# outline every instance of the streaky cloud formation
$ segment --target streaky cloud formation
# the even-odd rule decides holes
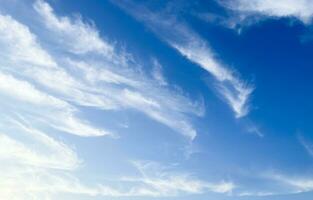
[[[10,63],[7,62],[15,62],[20,63],[24,62],[26,63],[30,63],[36,66],[44,66],[48,68],[56,67],[56,64],[50,55],[45,51],[41,47],[36,40],[36,36],[32,34],[28,28],[12,18],[11,16],[5,15],[0,15],[1,24],[0,22],[1,37],[0,40],[1,44],[5,49],[6,53],[1,54],[2,60],[4,67]],[[25,49],[29,49],[29,51],[24,51]]]
[[[299,134],[298,139],[300,143],[310,156],[313,157],[313,144],[306,140],[305,139],[301,134],[300,136]]]
[[[1,169],[0,179],[2,180],[0,184],[0,198],[3,199],[15,200],[22,199],[50,199],[52,193],[60,190],[56,189],[64,186],[64,179],[56,174],[66,174],[70,171],[76,170],[80,165],[82,161],[78,157],[74,150],[62,142],[54,139],[44,132],[32,127],[19,116],[17,118],[14,114],[10,117],[1,113],[0,136],[0,153]]]
[[[38,0],[33,3],[34,15],[33,26],[22,23],[9,14],[4,15],[0,12],[0,44],[2,48],[0,66],[1,121],[0,128],[0,160],[7,164],[0,167],[2,172],[0,178],[5,181],[0,183],[0,197],[8,200],[23,199],[50,199],[61,193],[94,196],[123,197],[138,196],[164,196],[168,195],[152,188],[148,189],[137,184],[132,185],[128,188],[119,188],[106,183],[102,185],[86,184],[74,175],[82,167],[84,163],[72,148],[53,137],[65,133],[83,137],[118,136],[115,132],[104,127],[95,127],[91,121],[82,117],[82,107],[88,108],[92,107],[103,112],[134,110],[139,112],[185,136],[188,140],[192,140],[196,137],[197,133],[192,124],[189,114],[200,117],[204,115],[203,102],[191,101],[185,94],[164,84],[165,79],[161,73],[161,64],[155,61],[156,71],[151,76],[142,72],[140,64],[134,61],[129,54],[121,51],[113,44],[101,38],[100,34],[95,25],[83,22],[81,18],[76,18],[57,16],[48,3]],[[32,29],[36,25],[40,29]],[[48,49],[52,43],[54,48]],[[192,194],[194,191],[185,191]]]
[[[69,147],[65,144],[50,137],[45,133],[41,131],[34,128],[30,127],[22,121],[18,121],[8,118],[6,122],[8,127],[12,126],[13,131],[18,132],[13,135],[23,135],[24,139],[32,141],[33,145],[27,146],[21,141],[8,136],[7,131],[1,129],[1,160],[5,161],[8,160],[19,163],[25,165],[38,167],[42,168],[51,169],[74,170],[79,166],[81,162],[75,152]]]
[[[285,193],[299,193],[311,191],[313,190],[313,179],[310,177],[299,176],[293,175],[285,175],[278,173],[273,173],[268,175],[270,179],[271,179],[285,186],[286,190]]]
[[[279,17],[293,17],[298,19],[302,21],[303,23],[308,24],[312,21],[313,13],[313,0],[277,0],[273,1],[269,0],[232,0],[222,1],[218,0],[221,4],[233,10],[241,13],[241,14],[249,16],[254,15],[260,15],[264,17],[276,18]]]
[[[313,94],[311,90],[312,80],[311,44],[304,44],[291,38],[312,27],[312,0],[286,1],[234,0],[196,1],[181,0],[159,1],[126,0],[108,1],[0,0],[0,200],[30,200],[145,199],[154,199],[275,200],[312,200],[313,188],[312,164],[313,148],[310,135]],[[236,34],[224,26],[235,28],[256,23],[260,20],[269,20],[250,27],[246,34]],[[228,62],[223,58],[233,58],[235,63],[240,63],[240,72]],[[252,73],[256,84],[245,77]],[[296,130],[302,130],[307,134],[294,134]],[[213,46],[223,50],[218,53]],[[247,132],[260,137],[255,138]]]
[[[97,64],[93,63],[88,63],[88,60],[85,60],[85,67],[90,68],[88,76],[89,81],[92,82],[91,87],[88,82],[86,87],[82,82],[83,88],[80,90],[90,90],[90,88],[97,88],[89,93],[97,93],[101,95],[92,95],[91,100],[95,99],[95,102],[87,102],[87,105],[98,107],[101,109],[119,109],[125,107],[133,108],[143,112],[152,118],[174,129],[178,128],[175,124],[181,122],[176,122],[175,118],[179,118],[180,118],[183,124],[186,124],[186,128],[179,129],[180,132],[192,139],[196,136],[196,132],[188,122],[183,119],[185,117],[181,114],[186,108],[191,112],[197,109],[195,104],[188,108],[189,100],[182,96],[176,95],[171,92],[160,88],[152,82],[149,82],[145,75],[140,76],[139,78],[135,71],[128,69],[125,70],[124,74],[119,74],[124,70],[122,69],[119,73],[112,67],[106,71],[101,64],[98,68],[99,69],[92,72],[92,67]],[[68,30],[73,31],[84,37],[84,40],[79,39],[79,37],[74,37],[78,41],[72,41],[71,44],[76,44],[85,41],[89,36],[91,41],[95,41],[101,46],[105,46],[106,48],[99,49],[104,56],[102,59],[109,63],[117,68],[120,68],[125,65],[129,68],[131,63],[124,54],[120,54],[116,51],[113,51],[114,47],[100,38],[95,29],[90,30],[90,26],[86,25],[81,21],[74,21],[67,18],[62,18],[67,28],[63,29],[58,29],[58,23],[50,23],[51,20],[55,22],[58,17],[53,14],[53,10],[49,6],[49,5],[40,1],[37,1],[34,6],[36,11],[42,16],[50,16],[43,18],[45,24],[50,24],[48,28],[58,32],[59,36],[66,38],[69,33],[67,33]],[[124,88],[117,88],[109,84],[100,86],[98,82],[107,81],[112,83],[112,78],[115,78],[115,84],[124,85]],[[139,93],[150,90],[151,91],[159,90],[158,94],[164,94],[158,98],[152,92],[148,94],[148,98]],[[83,49],[87,46],[92,47],[89,42],[81,45],[80,45]],[[155,107],[156,103],[150,103],[154,101],[158,101],[160,105]],[[171,107],[167,104],[171,102],[176,102]],[[175,111],[174,109],[178,107],[174,105],[182,106]],[[91,35],[85,36],[84,33],[91,33]],[[142,79],[141,85],[137,80]],[[175,114],[175,117],[169,116]],[[95,79],[90,80],[93,76]],[[163,100],[162,96],[166,97]]]
[[[191,174],[185,173],[174,173],[170,170],[163,166],[158,163],[149,161],[133,161],[134,165],[138,170],[142,176],[138,178],[124,177],[123,180],[133,182],[144,183],[154,196],[175,196],[181,193],[179,192],[190,193],[203,193],[207,191],[219,193],[227,193],[231,194],[232,190],[235,188],[235,184],[231,182],[222,181],[219,183],[211,183],[207,182],[194,178]]]
[[[67,17],[59,17],[55,15],[53,10],[48,4],[40,0],[35,2],[34,8],[38,13],[40,15],[40,19],[44,22],[45,26],[53,33],[58,35],[55,36],[60,44],[65,46],[71,52],[78,54],[82,54],[92,52],[103,54],[109,54],[113,52],[113,47],[100,38],[99,32],[93,24],[84,23],[80,18],[74,19],[73,20]]]
[[[97,63],[92,63],[83,57],[79,60],[63,56],[59,54],[57,59],[53,57],[39,45],[34,34],[32,34],[28,28],[8,16],[2,16],[2,20],[5,27],[1,30],[6,30],[2,38],[6,46],[4,56],[10,55],[10,58],[3,59],[7,62],[3,64],[14,66],[10,68],[5,67],[5,71],[10,71],[19,76],[32,80],[46,88],[50,90],[68,103],[94,107],[104,110],[117,110],[130,108],[141,111],[156,120],[178,131],[192,139],[196,136],[196,132],[192,126],[187,120],[183,113],[188,112],[199,114],[203,113],[201,105],[196,103],[190,103],[186,97],[165,88],[161,88],[157,84],[150,81],[142,74],[139,78],[136,72],[139,66],[131,69],[130,63],[124,55],[113,51],[113,47],[99,37],[98,33],[94,28],[90,31],[91,27],[78,20],[73,21],[65,17],[61,21],[68,27],[63,30],[57,22],[53,23],[49,21],[58,21],[58,17],[54,15],[52,8],[46,3],[42,1],[36,1],[34,5],[35,9],[42,18],[43,25],[50,24],[47,28],[58,32],[55,38],[56,42],[61,38],[67,45],[58,47],[67,50],[72,50],[72,46],[84,41],[79,39],[78,41],[66,40],[68,35],[67,31],[74,31],[83,37],[91,37],[95,43],[102,43],[98,46],[105,46],[108,48],[96,48],[97,52],[103,55]],[[92,131],[82,124],[78,124],[71,114],[68,117],[68,126],[72,127],[77,126],[76,132],[82,128]],[[40,52],[34,56],[27,53],[15,51],[12,48],[17,46],[21,49],[31,49],[32,52]],[[91,45],[83,44],[75,47],[76,51],[83,52],[87,52],[84,49],[78,50],[78,47],[84,48]],[[147,99],[155,99],[151,101],[159,102],[160,106],[154,106],[157,104],[149,104]],[[75,76],[69,74],[69,70],[73,71],[77,74],[83,74],[83,77]],[[114,66],[106,69],[104,65],[98,62],[104,62]],[[68,128],[61,125],[57,125],[57,127],[69,132]],[[151,93],[147,93],[148,97],[144,97],[141,93],[148,90]],[[91,36],[86,36],[82,35],[90,32]],[[107,134],[99,132],[95,135],[102,135]],[[68,69],[60,66],[65,65],[69,66]],[[10,36],[5,37],[10,29]],[[155,91],[161,95],[155,96]],[[43,60],[39,64],[37,60]],[[87,76],[83,73],[87,71]],[[121,72],[117,72],[119,68]],[[111,49],[108,54],[108,49]]]
[[[242,190],[237,192],[235,196],[252,197],[263,197],[268,198],[272,196],[286,195],[303,193],[312,191],[313,181],[312,176],[305,175],[298,173],[283,173],[278,170],[272,169],[266,172],[261,172],[256,176],[259,180],[257,181],[265,183],[257,188],[251,188],[247,187]]]
[[[152,76],[153,76],[155,80],[157,80],[160,85],[163,86],[167,86],[168,84],[165,77],[164,77],[163,73],[163,69],[161,65],[158,61],[158,60],[154,58],[152,61],[153,61],[153,67]]]
[[[38,90],[32,85],[25,81],[20,80],[16,79],[12,76],[4,73],[0,73],[0,82],[1,83],[0,93],[9,98],[2,99],[3,104],[7,104],[10,108],[16,112],[27,111],[29,114],[32,113],[34,118],[40,119],[41,121],[45,121],[51,126],[69,133],[82,136],[95,136],[110,135],[111,133],[89,126],[88,123],[85,123],[81,120],[75,117],[74,113],[76,112],[75,108],[68,104],[68,103],[54,97],[46,94]],[[45,111],[41,111],[33,109],[32,105],[39,108],[46,109]],[[15,99],[18,102],[22,102],[22,105],[18,106],[15,105]],[[54,116],[49,115],[53,111]]]
[[[248,114],[250,109],[249,104],[249,98],[254,89],[255,88],[239,78],[236,73],[219,62],[205,40],[202,38],[186,24],[177,20],[175,16],[163,12],[155,13],[142,6],[138,6],[133,3],[121,0],[112,2],[117,4],[132,15],[137,19],[144,22],[151,30],[163,40],[164,40],[171,46],[192,62],[198,65],[212,75],[216,80],[217,87],[216,88],[221,97],[227,102],[235,113],[236,117],[239,118]]]

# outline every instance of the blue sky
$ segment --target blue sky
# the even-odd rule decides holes
[[[139,200],[143,199],[250,200],[311,200],[313,195],[313,142],[312,129],[313,95],[312,90],[313,0],[201,0],[193,1],[181,0],[165,1],[119,0],[106,1],[16,0],[0,0],[0,199],[17,200],[53,200],[124,199]]]

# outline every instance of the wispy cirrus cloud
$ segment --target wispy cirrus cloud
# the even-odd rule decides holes
[[[53,10],[50,5],[45,2],[40,0],[34,2],[34,8],[38,13],[40,15],[40,19],[51,32],[51,34],[57,34],[52,37],[55,37],[57,42],[66,47],[67,50],[73,53],[79,54],[90,53],[98,53],[108,55],[112,54],[114,50],[112,45],[101,39],[99,32],[96,28],[94,24],[85,22],[83,22],[81,18],[73,19],[67,17],[61,16],[56,16]]]
[[[268,178],[279,183],[280,184],[285,187],[285,191],[284,192],[285,194],[306,192],[311,191],[313,190],[313,178],[311,177],[307,177],[296,175],[286,175],[274,172],[267,174]]]
[[[5,164],[0,166],[2,172],[0,175],[1,181],[0,186],[0,197],[11,200],[26,199],[53,199],[61,194],[66,194],[72,196],[78,195],[88,197],[142,197],[161,197],[180,196],[184,194],[199,194],[207,192],[230,194],[235,187],[234,183],[224,181],[212,183],[201,180],[187,173],[178,173],[172,168],[168,168],[155,162],[147,161],[137,161],[132,164],[135,170],[138,170],[139,174],[131,177],[118,177],[113,181],[106,181],[98,183],[87,184],[72,174],[81,167],[83,162],[77,155],[72,148],[62,142],[55,140],[46,133],[32,127],[21,118],[17,119],[7,118],[0,125],[0,161]],[[32,145],[25,144],[25,140],[30,140]],[[17,136],[23,136],[23,140],[19,139]],[[6,131],[10,132],[11,137],[9,137]]]
[[[109,42],[101,37],[100,33],[92,22],[86,23],[82,19],[65,16],[58,16],[47,2],[39,0],[34,2],[30,15],[34,15],[33,21],[20,22],[15,18],[14,13],[0,14],[0,45],[2,50],[0,54],[0,118],[0,158],[2,162],[0,180],[6,180],[0,183],[0,198],[13,200],[18,199],[50,199],[61,193],[94,196],[120,197],[135,196],[154,196],[151,191],[136,184],[128,188],[115,187],[109,183],[93,184],[87,184],[74,175],[82,166],[83,160],[79,158],[74,149],[51,136],[58,136],[63,133],[68,133],[78,136],[86,137],[103,136],[116,136],[114,130],[108,130],[104,127],[94,125],[92,119],[87,119],[83,117],[84,108],[92,107],[103,112],[126,112],[130,110],[135,110],[183,135],[189,140],[195,139],[197,132],[191,122],[192,116],[201,116],[205,113],[202,102],[192,101],[189,97],[167,85],[160,84],[159,78],[153,79],[150,74],[146,74],[141,70],[142,66],[132,59],[130,54],[120,51],[114,42]]]
[[[312,158],[313,156],[313,144],[308,141],[301,135],[299,135],[298,138],[298,140],[303,147]]]
[[[297,173],[284,173],[278,170],[273,170],[273,169],[266,172],[258,172],[258,176],[252,175],[255,179],[254,181],[258,183],[258,187],[246,185],[234,193],[234,196],[258,197],[268,197],[282,195],[299,194],[297,193],[309,192],[313,191],[313,178],[309,175],[305,175]]]
[[[163,74],[163,69],[162,65],[158,62],[158,60],[154,58],[153,60],[152,58],[153,66],[152,75],[154,79],[158,81],[158,82],[161,86],[165,86],[168,85],[167,81]]]
[[[296,18],[306,24],[310,23],[312,21],[313,13],[313,0],[278,0],[274,1],[268,0],[231,0],[223,1],[217,0],[220,4],[236,12],[240,13],[241,17],[249,17],[259,15],[259,17],[275,18],[286,17],[291,17]]]
[[[131,182],[135,182],[143,184],[147,191],[151,191],[151,194],[155,194],[152,196],[175,196],[181,194],[179,193],[199,194],[207,192],[222,193],[226,193],[230,194],[235,187],[235,184],[229,181],[223,181],[215,183],[206,182],[196,178],[188,173],[178,173],[174,171],[169,168],[159,164],[159,163],[148,161],[136,161],[132,162],[139,172],[140,172],[141,176],[137,177],[124,177],[123,180]]]
[[[141,67],[136,64],[123,53],[116,50],[115,46],[111,45],[99,36],[96,29],[89,26],[80,20],[73,20],[67,17],[57,17],[49,5],[41,1],[37,1],[34,5],[35,10],[42,16],[50,16],[48,17],[43,17],[44,24],[50,24],[47,28],[58,32],[60,38],[66,38],[67,34],[71,34],[67,32],[69,30],[77,32],[85,38],[96,41],[107,47],[96,50],[104,56],[96,63],[90,63],[87,59],[82,59],[79,64],[76,60],[71,60],[72,67],[84,65],[83,70],[89,72],[80,82],[83,88],[81,90],[89,91],[93,94],[98,94],[93,96],[96,102],[88,102],[90,106],[94,106],[104,110],[129,108],[138,110],[146,114],[150,117],[158,121],[167,125],[175,130],[177,128],[166,121],[177,122],[176,118],[188,125],[189,129],[179,129],[180,132],[189,137],[194,138],[196,134],[189,122],[187,121],[182,113],[187,112],[195,114],[202,113],[202,108],[200,104],[191,104],[189,99],[171,90],[160,88],[155,82],[147,80],[150,79],[144,74],[139,72]],[[57,18],[60,23],[64,22],[68,28],[64,29],[59,29],[57,24],[49,23],[51,21],[56,21]],[[83,41],[78,38],[70,43],[74,45]],[[82,49],[89,45],[81,44]],[[91,32],[91,35],[87,36],[83,34]],[[76,68],[77,72],[80,73],[79,68]],[[157,96],[154,94],[163,94]],[[112,67],[106,66],[111,64]],[[108,84],[100,84],[105,82]],[[104,102],[105,105],[100,105]],[[90,90],[91,87],[95,89]]]
[[[3,96],[1,101],[3,105],[6,105],[6,113],[19,113],[22,115],[27,114],[32,116],[29,120],[31,121],[35,119],[39,122],[39,121],[46,122],[47,125],[66,132],[77,135],[84,136],[98,136],[109,135],[113,134],[108,131],[98,129],[91,126],[88,123],[84,122],[75,116],[76,108],[66,102],[62,100],[47,94],[39,90],[29,83],[25,81],[17,79],[11,75],[4,73],[0,73],[0,83],[2,83],[0,89],[0,94]],[[51,115],[52,112],[55,115]]]
[[[5,72],[22,78],[26,81],[30,81],[34,84],[38,84],[40,88],[48,91],[74,108],[74,104],[90,107],[94,107],[105,111],[134,109],[143,113],[155,120],[166,125],[175,130],[192,139],[196,136],[196,131],[192,126],[185,113],[189,113],[198,115],[202,115],[203,109],[201,103],[193,102],[179,92],[172,89],[161,87],[157,82],[152,80],[146,75],[140,71],[141,66],[136,63],[127,55],[116,50],[115,46],[110,44],[100,37],[99,33],[94,25],[92,26],[83,22],[80,18],[74,19],[67,17],[60,17],[56,15],[50,5],[42,1],[35,1],[34,8],[40,19],[38,26],[43,26],[49,32],[56,32],[55,34],[51,34],[47,40],[45,36],[46,31],[42,32],[38,32],[36,36],[27,26],[20,23],[9,16],[2,16],[2,37],[0,38],[1,44],[5,47],[1,57],[3,58],[2,65]],[[38,37],[43,42],[53,42],[57,47],[50,53],[50,49],[44,49],[38,42]],[[77,124],[72,115],[68,115],[68,125],[72,126],[77,125],[77,131],[84,127]],[[82,55],[84,53],[95,53],[101,56],[91,60]],[[29,51],[14,51],[15,46],[18,49],[29,49],[37,54],[30,54]],[[73,37],[67,38],[72,32],[76,32],[79,37]],[[77,55],[64,54],[64,50]],[[148,101],[155,102],[155,105],[147,104]],[[67,131],[66,127],[58,126],[64,130]],[[87,47],[92,49],[78,49]],[[85,40],[79,39],[82,36]],[[63,42],[59,43],[60,38]]]
[[[0,127],[0,152],[1,170],[0,179],[2,180],[0,184],[0,198],[11,200],[26,199],[50,199],[52,194],[64,187],[64,181],[69,173],[79,168],[83,160],[81,160],[73,149],[64,143],[53,138],[47,133],[35,128],[18,115],[10,113],[9,117],[7,112],[0,114],[1,118]]]
[[[4,162],[10,164],[14,163],[22,165],[48,169],[74,170],[79,166],[81,162],[73,149],[72,149],[65,144],[51,137],[46,133],[32,127],[25,122],[21,119],[6,118],[1,114],[2,120],[0,129],[1,129],[0,144],[1,142],[0,159]],[[33,145],[29,145],[23,141],[29,141]],[[19,116],[14,118],[20,118]]]
[[[123,1],[113,1],[137,19],[144,22],[151,30],[163,40],[164,40],[190,61],[198,65],[212,75],[216,81],[216,88],[219,94],[230,106],[235,113],[236,117],[240,118],[248,114],[250,109],[249,104],[249,98],[254,89],[255,88],[245,81],[240,79],[236,72],[228,68],[219,61],[218,60],[206,41],[202,38],[186,24],[176,19],[176,17],[170,14],[162,12],[155,13],[143,6],[139,6],[134,3]]]

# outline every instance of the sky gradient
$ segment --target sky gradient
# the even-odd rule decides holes
[[[0,0],[0,199],[13,200],[67,200],[112,199],[143,200],[147,199],[170,200],[311,200],[313,196],[313,125],[312,121],[313,105],[313,0],[168,0],[153,1],[133,0],[70,1],[52,0]]]

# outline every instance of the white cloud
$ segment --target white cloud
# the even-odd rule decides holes
[[[30,31],[27,27],[21,24],[15,20],[10,16],[2,15],[0,13],[0,33],[1,31],[0,44],[2,48],[3,46],[3,51],[0,56],[2,60],[2,67],[6,67],[10,62],[23,63],[30,63],[34,65],[38,65],[46,67],[54,67],[56,64],[48,53],[43,50],[40,45],[36,42],[36,38]],[[27,51],[24,50],[27,49]]]
[[[313,189],[313,178],[307,177],[303,177],[288,175],[284,175],[277,173],[272,173],[268,175],[269,180],[270,179],[276,181],[281,184],[288,188],[286,193],[298,193],[312,191]]]
[[[91,63],[81,62],[68,59],[67,62],[76,69],[83,73],[83,77],[88,81],[93,84],[100,83],[114,84],[119,85],[123,85],[133,87],[140,87],[141,83],[137,80],[132,79],[131,77],[127,77],[122,74],[117,72],[112,69],[106,67],[102,64],[98,63]],[[126,71],[122,73],[130,73],[132,72]],[[122,67],[120,70],[123,71]]]
[[[51,137],[46,133],[32,127],[27,124],[21,119],[18,120],[6,117],[1,112],[0,133],[0,158],[1,164],[0,168],[1,172],[0,177],[0,198],[9,200],[30,199],[50,199],[50,193],[55,191],[57,187],[62,188],[64,184],[60,181],[63,179],[56,174],[68,173],[78,168],[82,161],[78,157],[74,150],[62,142]]]
[[[97,62],[91,62],[85,59],[76,60],[66,58],[66,64],[70,64],[77,74],[86,74],[82,78],[70,79],[65,71],[58,70],[58,74],[53,75],[52,69],[47,74],[45,70],[36,77],[44,77],[39,80],[49,87],[56,87],[55,82],[62,83],[62,80],[74,80],[67,84],[61,85],[56,89],[59,91],[63,88],[69,88],[61,94],[69,101],[71,100],[82,105],[95,107],[106,110],[119,110],[131,108],[142,112],[153,119],[168,126],[185,135],[195,137],[196,132],[190,123],[184,115],[184,113],[194,113],[198,115],[203,109],[200,104],[193,104],[190,100],[176,92],[163,88],[159,88],[158,84],[152,81],[144,74],[137,71],[141,68],[131,60],[127,60],[127,56],[124,53],[116,51],[113,46],[110,46],[111,51],[109,56],[105,56]],[[68,19],[66,25],[71,30],[78,32],[82,29],[87,29],[83,32],[90,32],[85,26],[78,26],[75,22]],[[46,10],[47,4],[42,5],[42,1],[37,1],[35,5],[36,10],[40,13],[45,11],[40,11],[41,9]],[[50,23],[51,29],[59,29],[56,24]],[[53,12],[49,12],[52,18],[59,18]],[[45,24],[49,24],[49,18],[43,18]],[[98,37],[103,43],[109,45],[109,43]],[[61,77],[61,80],[54,80],[56,77]],[[53,80],[50,80],[46,77],[53,77]],[[66,45],[59,48],[68,48]],[[180,124],[184,127],[180,128]]]
[[[52,126],[66,132],[82,136],[93,136],[112,135],[109,132],[102,130],[89,126],[87,122],[83,122],[74,116],[75,108],[66,102],[50,95],[44,93],[38,90],[32,85],[28,82],[19,80],[10,75],[0,72],[0,94],[2,94],[2,103],[12,106],[10,112],[23,112],[27,109],[28,113],[33,113],[37,118],[41,118],[41,121],[46,121],[46,125]],[[22,105],[16,106],[15,100],[22,102]],[[28,103],[32,104],[30,105],[25,104],[23,108],[23,103]],[[10,97],[9,99],[3,98],[7,96]],[[51,116],[51,112],[55,114]]]
[[[30,128],[19,122],[14,122],[17,126],[35,141],[32,145],[24,143],[25,141],[18,142],[1,134],[0,137],[0,161],[7,164],[1,166],[0,180],[6,180],[0,182],[0,198],[4,198],[9,200],[28,199],[54,199],[57,194],[77,195],[89,197],[99,196],[108,197],[160,197],[179,196],[185,194],[199,194],[207,192],[222,193],[230,194],[235,187],[233,183],[223,181],[216,183],[211,183],[200,180],[186,173],[178,173],[172,170],[168,170],[155,162],[136,162],[134,166],[140,173],[138,176],[117,178],[114,182],[118,183],[119,186],[110,182],[106,183],[88,185],[83,183],[71,173],[81,163],[74,152],[64,144],[53,139],[40,131]],[[43,145],[40,151],[32,149],[33,145],[38,143]]]
[[[124,98],[128,100],[124,103],[128,103],[131,106],[137,107],[139,105],[146,107],[159,108],[160,108],[160,104],[159,104],[155,101],[151,99],[149,99],[145,97],[141,94],[136,92],[130,92],[132,91],[125,89],[127,90],[124,90],[122,95],[123,97]]]
[[[248,132],[256,135],[260,137],[261,138],[265,137],[264,136],[264,135],[263,133],[257,125],[253,123],[248,123],[247,128],[246,128]]]
[[[94,63],[78,62],[71,60],[70,62],[73,67],[77,67],[85,73],[84,78],[90,88],[97,88],[92,90],[100,96],[95,96],[101,101],[88,102],[91,104],[82,104],[85,105],[94,106],[100,109],[109,110],[118,110],[133,109],[141,112],[145,114],[149,117],[167,126],[193,140],[197,134],[185,115],[185,113],[191,113],[199,116],[203,115],[204,109],[201,102],[192,102],[186,97],[177,92],[161,87],[159,87],[157,83],[148,79],[145,75],[136,73],[137,72],[129,70],[122,75],[112,69],[102,68],[101,64]],[[108,72],[114,75],[115,76],[109,76]],[[102,102],[106,102],[104,107]],[[103,98],[106,100],[101,100]]]
[[[174,196],[178,195],[182,193],[193,194],[199,194],[207,192],[222,193],[226,193],[230,194],[236,186],[231,182],[222,181],[217,183],[212,183],[200,180],[187,173],[178,173],[163,166],[157,163],[148,161],[146,162],[140,161],[142,162],[137,161],[133,163],[140,173],[142,177],[140,178],[124,177],[123,180],[132,182],[136,182],[144,184],[144,188],[154,194],[153,196]]]
[[[13,164],[10,162],[14,162],[17,164],[21,164],[43,168],[53,169],[72,170],[77,168],[81,162],[74,151],[63,143],[56,140],[50,137],[45,133],[31,127],[29,127],[21,122],[14,120],[10,120],[6,122],[6,127],[12,125],[15,127],[12,131],[16,132],[15,134],[3,133],[0,134],[0,159],[3,162],[7,162]],[[19,138],[24,138],[24,141],[20,140],[14,139],[7,135],[12,135],[19,136]],[[27,144],[25,141],[31,141],[31,145]]]
[[[277,195],[276,193],[268,192],[264,192],[260,191],[262,192],[248,191],[243,191],[245,192],[241,192],[237,195],[240,196],[256,196],[260,197],[267,196]]]
[[[311,157],[313,157],[313,144],[312,144],[305,140],[303,136],[299,135],[298,139],[300,143]]]
[[[85,106],[89,106],[108,111],[111,110],[123,110],[131,108],[142,112],[153,119],[168,126],[185,135],[195,138],[196,132],[184,114],[189,113],[198,115],[203,112],[203,108],[200,104],[192,102],[187,98],[175,91],[159,87],[158,81],[151,81],[147,76],[142,73],[137,73],[140,67],[131,60],[127,60],[128,57],[123,53],[119,53],[115,51],[113,46],[110,46],[110,56],[105,55],[97,60],[90,61],[83,56],[75,56],[75,59],[69,55],[63,54],[63,51],[72,50],[72,46],[57,43],[57,47],[61,52],[54,51],[52,56],[38,44],[36,36],[30,32],[28,27],[7,16],[2,16],[1,19],[5,27],[0,28],[1,35],[0,40],[4,46],[3,51],[0,57],[3,58],[0,63],[4,67],[1,69],[9,75],[13,73],[15,77],[21,77],[26,80],[30,80],[33,84],[38,85],[47,93],[51,93],[55,96],[69,105],[71,109],[76,110],[75,104]],[[59,17],[55,15],[49,5],[42,1],[36,1],[34,7],[42,18],[43,24],[49,24],[48,30],[52,29],[60,32],[48,41],[54,40],[58,41],[61,36],[65,43],[76,44],[79,42],[68,40],[64,35],[69,34],[62,31],[70,30],[76,32],[90,33],[92,38],[98,38],[95,40],[108,46],[108,43],[101,39],[95,27],[91,31],[89,26],[81,21],[79,23],[66,17]],[[55,114],[55,119],[47,118],[46,123],[53,122],[51,125],[66,132],[75,132],[75,134],[84,136],[93,135],[109,135],[108,131],[93,128],[85,122],[76,118],[73,111],[69,112]],[[160,105],[157,107],[150,106],[148,111],[142,108],[147,106],[146,101],[135,101],[134,96],[128,95],[126,91],[133,91],[133,94],[140,95],[144,99],[148,99]],[[13,46],[17,49],[29,49],[34,52],[41,52],[35,55],[28,56],[27,51],[15,52]],[[45,42],[45,35],[39,31],[40,42]],[[125,97],[129,97],[129,102],[122,98],[121,94]],[[66,30],[58,30],[60,27],[67,26]],[[19,57],[28,57],[27,62]],[[30,96],[32,96],[32,92],[28,90]],[[43,14],[48,16],[43,18]],[[6,35],[10,35],[8,40]],[[30,87],[26,87],[25,89],[31,89]],[[56,22],[50,23],[51,20]],[[7,90],[11,90],[8,86]],[[23,95],[26,95],[26,90]]]
[[[81,54],[90,52],[94,52],[106,55],[110,55],[113,51],[113,47],[100,38],[98,30],[94,26],[94,25],[83,22],[80,18],[74,19],[67,17],[59,17],[55,15],[53,10],[48,3],[41,0],[37,0],[34,5],[34,9],[38,12],[41,17],[41,19],[49,30],[53,32],[57,37],[59,41],[62,45],[66,45],[69,50],[74,53]]]
[[[218,62],[211,50],[207,45],[205,41],[192,31],[185,26],[178,24],[176,30],[180,37],[184,38],[182,43],[181,41],[177,42],[169,38],[169,43],[175,48],[183,55],[193,62],[197,64],[215,77],[217,81],[217,90],[231,107],[235,113],[238,118],[246,115],[249,111],[249,106],[248,104],[249,98],[254,89],[253,87],[236,77],[234,73]]]
[[[164,76],[163,77],[163,72],[162,72],[163,70],[161,65],[158,61],[157,59],[153,59],[152,62],[153,62],[153,66],[152,75],[155,80],[157,80],[160,85],[164,86],[168,85],[168,84]]]
[[[253,175],[254,178],[257,178],[254,182],[258,182],[257,187],[253,186],[245,185],[235,192],[233,196],[255,196],[255,197],[259,196],[261,197],[268,196],[287,195],[300,193],[313,191],[313,178],[309,175],[301,175],[281,173],[275,170],[275,171],[272,170],[264,173],[258,173],[258,176]]]
[[[68,105],[67,103],[63,101],[46,94],[43,93],[38,90],[32,85],[25,81],[22,81],[15,78],[11,75],[3,73],[0,72],[0,92],[2,95],[6,95],[12,97],[14,97],[20,100],[39,105],[45,105],[54,107],[62,109],[63,108],[67,107]]]
[[[238,11],[245,15],[253,15],[257,14],[269,17],[294,17],[300,20],[305,23],[310,23],[312,19],[313,13],[313,0],[274,0],[276,1],[268,0],[230,0],[225,2],[221,1],[221,5],[222,4],[229,8],[233,10]]]
[[[254,88],[241,79],[231,70],[219,62],[205,40],[202,38],[185,24],[180,22],[171,15],[156,13],[154,13],[143,7],[137,6],[135,4],[124,1],[115,2],[116,3],[139,20],[144,22],[149,27],[161,38],[192,62],[198,65],[212,75],[216,79],[217,85],[217,91],[230,106],[235,113],[237,117],[242,117],[249,113],[249,106],[248,104],[249,98],[254,89]]]
[[[1,116],[0,131],[0,158],[1,164],[0,168],[1,172],[0,177],[0,199],[14,200],[27,199],[31,200],[36,199],[55,199],[55,195],[59,195],[63,193],[72,195],[101,196],[130,196],[136,194],[121,191],[112,187],[103,185],[99,186],[88,186],[84,184],[77,178],[72,173],[80,167],[82,162],[73,150],[64,143],[58,141],[37,129],[31,127],[22,119],[18,120]]]
[[[92,196],[155,196],[160,194],[152,188],[141,187],[142,183],[126,188],[114,187],[109,184],[90,186],[77,179],[74,174],[81,166],[81,162],[74,150],[61,141],[54,139],[52,135],[59,137],[61,131],[85,137],[109,135],[114,133],[101,127],[95,127],[92,120],[87,120],[83,118],[81,106],[92,107],[109,112],[113,110],[124,111],[132,109],[140,112],[154,120],[167,126],[191,139],[195,138],[197,133],[190,121],[189,115],[203,116],[204,112],[204,107],[202,102],[193,101],[186,95],[170,87],[160,86],[159,80],[155,80],[140,71],[141,66],[132,60],[122,52],[117,52],[114,46],[102,39],[95,26],[84,22],[79,18],[61,17],[55,14],[52,8],[43,1],[36,1],[33,7],[38,13],[22,23],[8,15],[0,15],[0,111],[0,153],[1,167],[0,181],[0,199],[16,200],[23,199],[54,199],[54,195],[62,193],[77,194]],[[223,184],[219,185],[210,185],[209,191],[223,192],[229,191],[232,185]],[[38,17],[41,23],[29,26]],[[192,184],[198,189],[198,183],[196,179]],[[189,177],[175,181],[190,181]],[[53,49],[49,49],[50,42],[54,42]],[[90,54],[94,58],[88,60]]]
[[[0,178],[5,181],[0,181],[0,198],[8,200],[21,200],[19,199],[27,200],[42,200],[59,199],[61,194],[65,194],[70,197],[74,198],[76,197],[72,195],[77,195],[86,197],[103,196],[115,197],[118,196],[123,196],[123,193],[110,187],[106,186],[89,186],[84,184],[78,179],[74,176],[69,173],[57,171],[41,169],[31,167],[23,166],[16,166],[8,168],[2,168],[2,172]]]

